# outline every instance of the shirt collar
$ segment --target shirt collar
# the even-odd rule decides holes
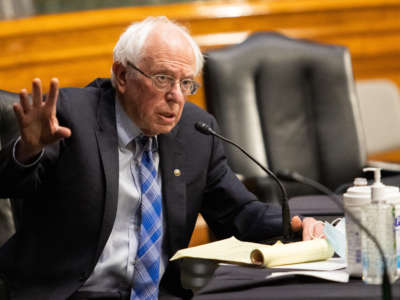
[[[133,140],[143,133],[141,131],[136,125],[129,117],[126,113],[121,104],[117,96],[116,97],[115,102],[116,110],[116,116],[117,130],[119,146],[127,149],[128,144]],[[158,148],[158,142],[157,137],[154,137],[152,145],[152,151],[156,151]]]

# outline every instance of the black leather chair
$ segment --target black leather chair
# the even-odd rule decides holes
[[[273,32],[261,32],[249,36],[243,43],[207,52],[204,73],[204,84],[207,108],[218,120],[222,134],[240,144],[274,172],[285,170],[296,171],[325,185],[334,190],[340,189],[346,183],[351,183],[355,177],[364,176],[362,170],[366,165],[366,153],[357,99],[354,86],[350,54],[345,47],[324,44],[292,38]],[[225,149],[229,162],[235,172],[243,175],[245,184],[263,201],[278,201],[278,192],[275,183],[271,181],[261,169],[228,144]],[[312,188],[292,182],[284,182],[290,197],[317,194]],[[400,179],[389,181],[398,185]]]
[[[17,121],[14,114],[12,104],[20,100],[18,94],[0,90],[0,148],[8,143],[17,136],[19,131]],[[9,199],[0,199],[0,246],[15,232],[17,217],[16,219],[17,212],[15,202],[12,206]],[[19,200],[15,200],[16,203]]]

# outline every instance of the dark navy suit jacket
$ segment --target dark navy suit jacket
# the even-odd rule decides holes
[[[0,273],[4,275],[11,287],[12,299],[49,300],[66,299],[84,283],[93,270],[111,232],[116,214],[118,194],[118,142],[115,117],[115,92],[109,80],[98,79],[84,89],[68,88],[60,90],[57,113],[60,124],[71,128],[72,136],[46,148],[43,156],[37,164],[28,168],[21,168],[12,160],[12,143],[0,152],[0,197],[23,198],[23,202],[18,231],[0,250]],[[218,131],[215,119],[208,113],[191,103],[186,103],[179,123],[170,133],[159,135],[160,165],[162,174],[163,204],[167,227],[168,252],[171,257],[177,250],[187,247],[199,212],[201,212],[218,239],[234,235],[239,239],[256,241],[281,233],[281,217],[279,209],[258,201],[253,194],[249,193],[228,166],[221,143],[217,138],[197,132],[194,125],[197,121],[203,121]],[[180,287],[178,263],[169,263],[161,285],[176,293],[184,292]],[[176,168],[182,172],[180,176],[173,175]]]

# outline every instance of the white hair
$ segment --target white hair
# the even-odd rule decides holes
[[[197,75],[201,70],[203,66],[204,58],[198,45],[190,35],[186,27],[173,22],[164,16],[158,17],[148,17],[140,22],[132,23],[120,37],[113,50],[113,62],[118,62],[127,67],[127,60],[137,65],[144,55],[142,51],[148,36],[157,25],[162,24],[167,24],[172,25],[185,36],[192,48],[195,56],[195,75]],[[112,83],[115,87],[115,75],[111,68],[111,77]]]

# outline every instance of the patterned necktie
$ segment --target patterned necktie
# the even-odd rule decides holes
[[[137,147],[142,146],[143,151],[141,159],[139,177],[141,189],[141,224],[139,242],[133,278],[133,286],[131,294],[131,300],[154,300],[158,299],[158,292],[161,252],[162,228],[162,200],[160,187],[157,182],[157,172],[154,165],[152,154],[152,145],[153,139],[148,137],[142,136],[138,138]]]

